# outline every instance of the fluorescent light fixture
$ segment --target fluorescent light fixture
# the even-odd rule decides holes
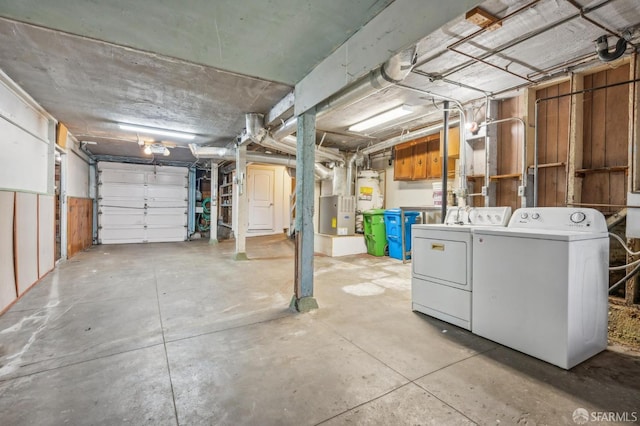
[[[188,140],[193,140],[196,135],[192,134],[180,132],[162,129],[153,128],[141,126],[125,124],[119,124],[119,128],[123,130],[131,131],[139,133],[157,135],[178,138]]]
[[[374,116],[361,122],[355,124],[348,128],[349,131],[358,132],[375,127],[406,115],[413,113],[413,109],[409,106],[403,104],[397,107],[382,113]]]

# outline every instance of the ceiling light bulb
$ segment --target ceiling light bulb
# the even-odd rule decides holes
[[[123,130],[131,131],[140,133],[145,134],[150,134],[171,137],[188,140],[194,140],[196,135],[187,133],[169,130],[153,128],[141,126],[126,124],[119,124],[119,128]]]
[[[147,155],[151,155],[152,151],[151,152],[151,147],[148,145],[146,145],[143,152]]]
[[[397,107],[382,113],[369,118],[361,122],[355,124],[348,128],[349,131],[358,132],[378,126],[396,119],[409,114],[413,113],[412,107],[405,105],[401,105]]]

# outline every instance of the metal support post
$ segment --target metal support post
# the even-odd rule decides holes
[[[296,201],[295,240],[296,244],[295,259],[295,269],[294,292],[290,307],[300,312],[306,312],[319,307],[313,295],[314,263],[314,230],[313,225],[315,186],[314,168],[315,160],[315,107],[298,116],[296,172]]]
[[[209,244],[218,244],[218,190],[219,184],[218,180],[219,170],[219,165],[212,160],[211,165],[211,191],[210,214],[210,229],[209,231],[210,235]]]
[[[233,212],[234,216],[233,221],[236,225],[235,243],[236,245],[235,260],[247,260],[246,249],[246,235],[248,224],[248,204],[245,177],[246,179],[246,144],[237,146],[236,151],[236,162],[235,193],[233,199]]]

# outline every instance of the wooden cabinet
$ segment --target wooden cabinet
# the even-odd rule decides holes
[[[414,159],[413,161],[414,146],[414,142],[408,142],[395,147],[394,177],[395,180],[413,180],[413,169]]]
[[[459,158],[460,152],[460,127],[454,127],[449,129],[448,153],[448,157],[456,159]],[[440,130],[440,157],[444,157],[444,145],[443,147],[444,139],[444,130]]]
[[[437,134],[404,143],[395,147],[394,180],[406,180],[404,181],[427,179],[440,177],[441,173],[440,169],[441,165],[439,153],[439,135]]]

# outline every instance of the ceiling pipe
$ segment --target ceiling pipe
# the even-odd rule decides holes
[[[236,162],[236,153],[235,149],[219,147],[205,147],[194,144],[188,144],[192,154],[196,159],[205,158]],[[296,168],[296,161],[295,157],[280,155],[267,154],[256,152],[246,152],[246,161],[267,164],[278,165],[290,168]],[[320,180],[326,180],[333,177],[333,171],[330,169],[318,163],[314,164],[314,170],[316,177]]]
[[[278,140],[269,135],[267,131],[263,126],[264,116],[258,113],[247,113],[245,116],[246,130],[246,136],[253,142],[264,147],[276,150],[297,156],[297,140],[294,138],[285,137],[280,140]],[[316,161],[324,162],[329,161],[344,162],[344,156],[327,148],[316,147]]]
[[[603,35],[597,39],[596,44],[596,51],[600,60],[604,62],[610,62],[615,60],[621,57],[625,53],[627,45],[627,41],[623,38],[619,38],[615,46],[615,51],[609,51],[609,46],[608,39],[607,35]]]
[[[407,49],[394,55],[379,67],[345,88],[341,91],[333,95],[321,102],[316,106],[316,119],[320,119],[326,113],[334,109],[351,105],[368,97],[387,87],[402,81],[409,75],[417,60],[416,49],[415,45]],[[291,117],[272,133],[273,138],[279,140],[296,132],[296,117]]]

